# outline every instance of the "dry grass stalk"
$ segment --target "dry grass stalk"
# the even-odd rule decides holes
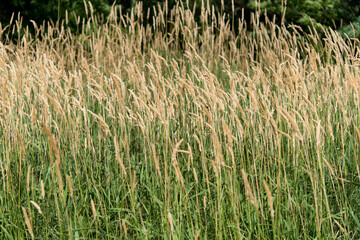
[[[42,120],[40,120],[41,123],[45,131],[50,143],[51,148],[54,152],[56,156],[57,162],[61,163],[60,162],[60,154],[58,149],[56,145],[55,139],[51,133],[51,131],[50,130]]]
[[[321,122],[319,119],[317,124],[316,131],[316,144],[318,151],[319,151],[321,144]]]
[[[113,74],[112,75],[112,76],[115,87],[116,92],[119,105],[120,106],[124,105],[123,104],[123,98],[120,88],[118,81],[122,82],[121,81],[121,79],[117,76]]]
[[[331,114],[331,112],[329,112],[327,119],[327,128],[329,131],[330,136],[331,136],[333,142],[335,139],[335,137],[333,133],[333,128],[331,124],[330,118]],[[359,139],[360,141],[360,138],[358,138]]]
[[[18,130],[16,128],[16,131],[19,143],[20,143],[20,147],[23,158],[25,156],[26,152],[22,139],[20,134]]]
[[[134,171],[131,178],[131,189],[134,193],[135,190],[136,184],[136,171]]]
[[[356,134],[359,145],[360,143],[360,133],[359,129],[355,126],[354,127]]]
[[[287,121],[289,121],[297,134],[297,135],[301,141],[302,139],[303,141],[303,138],[297,123],[296,122],[295,118],[289,113],[288,113],[286,109],[282,108],[281,109],[281,113]]]
[[[43,214],[39,205],[33,201],[31,199],[30,204],[31,202],[36,209],[37,209],[40,214]]]
[[[29,166],[28,169],[27,173],[27,177],[26,180],[27,178],[26,184],[27,188],[27,192],[31,191],[30,190],[30,182],[31,170],[31,166]]]
[[[171,233],[173,238],[174,238],[174,225],[172,216],[170,212],[168,212],[167,216],[169,224],[170,224]]]
[[[27,213],[25,208],[23,206],[22,208],[23,213],[25,220],[25,222],[27,226],[29,232],[32,238],[34,238],[34,235],[32,225],[30,221]]]
[[[126,169],[122,159],[120,156],[119,146],[118,143],[116,135],[114,138],[114,142],[115,150],[116,159],[120,165],[123,174],[126,175]]]
[[[199,151],[200,149],[201,153],[203,148],[201,142],[198,136],[194,133],[193,136],[199,147]]]
[[[245,189],[245,193],[248,198],[253,206],[256,208],[258,207],[258,204],[256,199],[253,193],[249,182],[248,183],[247,174],[244,169],[241,170],[243,181],[244,181]]]
[[[195,183],[198,183],[198,179],[197,174],[195,168],[192,168],[195,181]]]
[[[214,128],[213,129],[213,136],[214,146],[215,160],[217,171],[217,172],[220,171],[220,166],[225,166],[224,159],[222,152],[222,147],[219,141],[218,135],[217,134]]]
[[[176,176],[179,182],[181,183],[182,187],[184,187],[184,183],[182,174],[180,168],[178,166],[178,162],[176,156],[179,151],[178,149],[183,141],[183,139],[181,139],[175,146],[173,150],[171,160],[172,158],[172,164],[174,168]]]
[[[161,174],[159,161],[156,153],[155,144],[152,144],[152,147],[151,145],[153,154],[155,168],[157,173],[161,180],[162,182],[162,174]]]
[[[70,112],[68,112],[68,118],[73,130],[75,134],[75,147],[79,141],[79,137],[76,125],[72,118],[71,119]]]
[[[110,129],[108,125],[105,121],[101,116],[96,114],[89,110],[86,110],[97,119],[98,119],[101,125],[101,126],[105,133],[110,135],[110,136],[112,135]]]
[[[195,240],[198,240],[200,235],[200,232],[202,231],[198,230],[195,237]]]
[[[72,196],[73,198],[73,190],[71,177],[68,175],[66,175],[66,180],[69,190],[71,198]]]
[[[272,127],[274,132],[275,138],[277,138],[278,134],[277,135],[278,130],[277,125],[275,121],[271,116],[269,120],[269,121]]]
[[[63,193],[64,195],[64,188],[62,176],[60,168],[60,162],[56,161],[55,165],[56,173],[57,177],[60,190],[61,195],[64,196]]]
[[[335,219],[332,220],[335,222],[335,223],[344,234],[346,230],[345,231],[344,227],[342,227],[340,223]]]
[[[268,185],[265,181],[264,179],[263,182],[266,193],[268,200],[268,204],[270,208],[270,214],[273,219],[275,215],[275,212],[273,206],[273,200],[272,195],[270,189]]]
[[[222,121],[222,126],[226,135],[227,135],[228,143],[229,141],[230,146],[234,145],[232,144],[235,139],[236,141],[236,138],[232,135],[230,130],[226,123],[225,122],[223,118]]]
[[[279,133],[289,139],[291,142],[292,140],[292,139],[290,135],[280,130],[277,131],[281,132]]]
[[[94,224],[97,218],[97,212],[94,201],[93,200],[92,198],[91,200],[91,207],[93,214],[93,220],[91,224],[92,226]]]
[[[45,192],[44,183],[42,179],[41,182],[41,195],[43,200],[45,197]]]
[[[43,95],[45,95],[48,100],[49,98],[49,100],[51,104],[54,108],[57,113],[57,114],[61,115],[65,113],[64,112],[60,104],[46,92],[44,90]]]
[[[323,160],[330,172],[332,176],[335,176],[334,170],[331,166],[329,162],[324,158],[323,159]]]
[[[125,235],[126,238],[128,236],[128,232],[124,218],[123,220],[122,218],[121,222]]]

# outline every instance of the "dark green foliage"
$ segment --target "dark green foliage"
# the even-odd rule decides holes
[[[360,2],[355,0],[290,0],[286,1],[282,0],[265,0],[261,1],[253,0],[204,0],[205,8],[208,4],[214,7],[215,11],[226,15],[229,20],[235,19],[231,24],[237,24],[236,18],[242,17],[242,10],[244,10],[244,18],[249,21],[251,13],[260,8],[258,2],[260,2],[260,7],[262,14],[266,12],[268,17],[277,16],[277,21],[279,24],[285,11],[284,24],[296,24],[301,26],[305,29],[313,25],[318,31],[322,27],[328,27],[341,28],[344,33],[350,34],[352,32],[350,22],[358,22],[358,17],[360,13]],[[56,21],[59,18],[64,19],[66,9],[69,14],[70,18],[74,18],[73,11],[77,16],[86,17],[86,14],[83,0],[14,0],[10,1],[4,1],[0,6],[0,21],[3,26],[8,24],[13,13],[17,14],[20,12],[25,24],[29,24],[31,19],[39,24],[46,20]],[[91,0],[95,14],[107,16],[113,3],[113,0]],[[116,0],[115,5],[121,5],[124,13],[129,12],[131,8],[135,6],[137,0]],[[147,0],[142,2],[144,10],[151,9],[150,13],[153,14],[153,7],[159,4],[163,5],[166,0]],[[184,6],[188,5],[191,9],[196,3],[196,11],[200,12],[202,4],[202,0],[183,0]],[[176,4],[177,0],[167,0],[168,6],[170,8]]]
[[[339,28],[339,32],[343,37],[358,38],[360,37],[360,16],[359,16],[350,24],[343,26],[340,30]]]
[[[16,0],[12,1],[4,1],[0,6],[0,20],[3,25],[8,23],[11,17],[12,13],[16,14],[20,12],[22,17],[24,18],[24,23],[30,23],[30,20],[33,20],[38,23],[42,23],[44,21],[51,20],[55,22],[59,17],[63,19],[65,17],[65,13],[66,9],[69,13],[75,12],[77,16],[86,17],[85,9],[83,0]],[[107,15],[110,11],[112,4],[114,3],[113,0],[90,0],[91,3],[94,9],[95,14],[102,14]],[[130,9],[135,3],[135,1],[120,0],[116,0],[114,4],[122,5],[125,10]]]
[[[339,0],[290,0],[287,1],[283,0],[266,0],[260,2],[260,8],[264,15],[265,11],[270,18],[275,15],[277,16],[277,22],[281,23],[282,17],[285,24],[294,24],[299,25],[305,29],[313,25],[317,30],[321,30],[321,26],[326,27],[331,27],[336,28],[340,27],[345,23],[346,25],[355,20],[359,14],[360,4],[358,1],[349,0],[345,1]],[[250,0],[247,6],[249,9],[254,10],[259,8],[259,1],[255,0]]]

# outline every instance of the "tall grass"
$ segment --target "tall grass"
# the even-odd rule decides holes
[[[360,154],[359,113],[360,70],[359,41],[355,39],[343,40],[334,30],[325,30],[323,40],[316,31],[306,35],[298,26],[278,26],[268,19],[260,23],[258,14],[254,14],[251,23],[238,19],[238,29],[232,29],[227,19],[207,4],[203,4],[199,24],[195,20],[195,11],[179,3],[172,9],[156,7],[154,19],[150,19],[140,3],[125,16],[119,8],[113,8],[105,23],[101,24],[88,3],[89,20],[78,19],[79,35],[72,35],[66,22],[34,24],[35,35],[21,25],[21,19],[0,30],[0,169],[0,239],[152,239],[156,238],[177,239],[360,239],[360,182],[359,159]],[[15,44],[11,40],[15,33],[20,37]]]

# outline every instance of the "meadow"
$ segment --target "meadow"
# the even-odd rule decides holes
[[[236,27],[223,15],[204,3],[198,16],[193,8],[179,4],[173,9],[158,6],[152,19],[140,3],[128,14],[115,7],[104,21],[94,14],[90,3],[85,5],[88,19],[77,18],[77,34],[70,31],[67,14],[63,22],[33,23],[34,35],[15,15],[10,26],[0,26],[0,239],[360,239],[360,233],[360,92],[360,40],[342,37],[332,29],[322,29],[321,33],[311,28],[308,32],[295,25],[276,25],[274,20],[266,18],[261,21],[258,13],[254,13],[250,22],[236,19]],[[18,41],[11,41],[16,34]]]

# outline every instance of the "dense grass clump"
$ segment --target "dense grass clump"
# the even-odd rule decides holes
[[[0,185],[0,239],[118,239],[122,238],[139,239],[328,239],[360,239],[360,178],[359,164],[360,148],[360,71],[359,42],[353,39],[345,40],[331,30],[324,30],[325,39],[321,39],[317,33],[305,34],[296,26],[278,26],[269,21],[261,23],[256,13],[249,24],[239,19],[239,29],[231,29],[225,18],[206,6],[202,7],[200,24],[196,23],[193,10],[177,5],[174,9],[158,8],[150,26],[140,3],[129,15],[122,15],[120,9],[113,9],[105,24],[99,24],[96,16],[79,23],[79,35],[72,35],[65,23],[35,25],[36,35],[30,35],[19,20],[0,33]],[[15,45],[10,39],[16,31],[20,37]]]

